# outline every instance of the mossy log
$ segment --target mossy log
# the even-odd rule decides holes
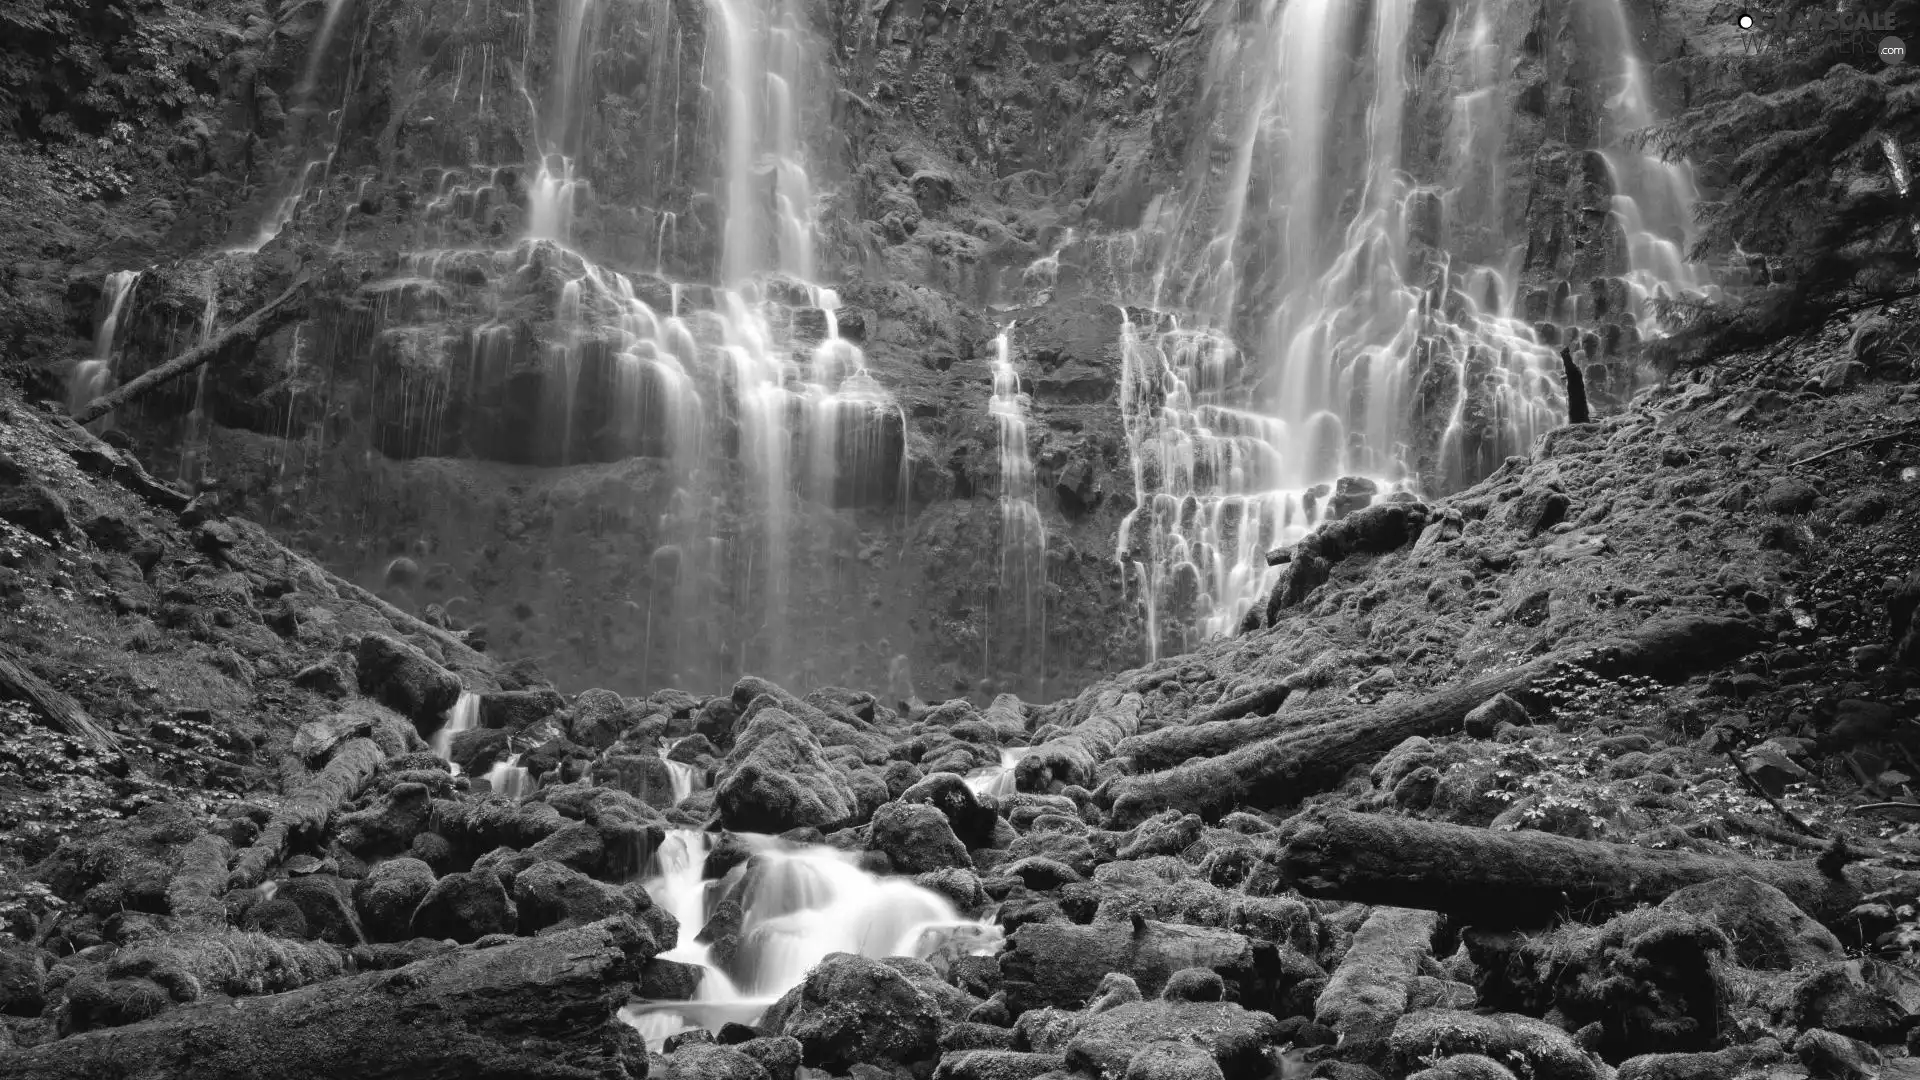
[[[1304,711],[1284,715],[1276,712],[1290,695],[1290,687],[1277,682],[1211,707],[1184,723],[1129,737],[1117,745],[1115,756],[1131,760],[1135,768],[1148,770],[1166,768],[1199,757],[1211,757],[1287,729],[1307,726],[1330,719],[1340,712],[1333,710]]]
[[[1168,808],[1197,813],[1211,820],[1245,806],[1271,808],[1295,804],[1304,796],[1335,787],[1353,768],[1372,763],[1408,737],[1441,735],[1457,730],[1469,711],[1500,694],[1518,694],[1544,678],[1573,667],[1607,677],[1634,675],[1673,679],[1737,658],[1755,647],[1760,636],[1751,622],[1706,615],[1651,620],[1631,636],[1606,641],[1589,648],[1546,656],[1521,666],[1440,689],[1424,697],[1384,705],[1374,711],[1286,729],[1223,754],[1149,774],[1117,778],[1108,789],[1115,827],[1134,824]]]
[[[1354,934],[1352,944],[1315,1003],[1315,1020],[1344,1035],[1350,1031],[1371,1031],[1392,1023],[1407,1011],[1413,981],[1421,972],[1421,960],[1429,956],[1441,921],[1435,912],[1418,909],[1384,906],[1375,908]]]
[[[324,768],[288,797],[275,812],[254,843],[239,855],[229,877],[229,888],[248,888],[258,884],[282,857],[294,836],[318,836],[333,811],[357,794],[373,776],[385,753],[370,739],[358,738],[340,744]]]
[[[277,1080],[450,1080],[489,1076],[552,1080],[601,1080],[624,1075],[622,1060],[645,1062],[635,1034],[615,1020],[617,1010],[635,994],[640,971],[658,946],[646,929],[626,919],[610,919],[569,930],[489,947],[469,946],[445,952],[397,969],[337,979],[270,996],[193,1003],[136,1024],[87,1032],[20,1051],[0,1052],[0,1080],[232,1080],[243,1077],[273,1077]]]
[[[1103,688],[1093,692],[1093,699],[1083,713],[1078,707],[1071,714],[1081,715],[1068,731],[1026,751],[1014,767],[1017,791],[1045,794],[1056,784],[1092,786],[1098,763],[1111,756],[1118,745],[1137,730],[1144,710],[1141,695]]]
[[[1643,903],[1656,903],[1687,886],[1725,878],[1746,877],[1779,888],[1800,908],[1822,922],[1839,923],[1860,900],[1860,890],[1844,877],[1828,876],[1811,860],[1780,861],[1728,858],[1572,838],[1530,830],[1506,831],[1317,807],[1286,822],[1275,835],[1274,858],[1281,882],[1311,897],[1438,911],[1480,928],[1543,927],[1568,914],[1589,922]]]
[[[96,750],[122,756],[122,749],[115,736],[91,717],[74,699],[45,682],[28,669],[12,651],[0,645],[0,698],[24,701],[49,725],[79,742]]]

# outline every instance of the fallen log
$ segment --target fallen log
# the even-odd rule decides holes
[[[614,1018],[633,994],[643,966],[658,949],[649,931],[627,919],[610,919],[570,930],[489,947],[463,946],[400,968],[323,982],[281,994],[186,1004],[141,1023],[87,1032],[19,1051],[0,1052],[0,1080],[127,1080],[164,1076],[174,1080],[230,1080],[237,1077],[274,1077],[283,1080],[333,1080],[338,1077],[446,1080],[481,1076],[595,1080],[621,1074],[619,1050],[633,1033]]]
[[[1374,909],[1354,934],[1352,944],[1315,1002],[1315,1021],[1345,1036],[1348,1032],[1365,1032],[1389,1026],[1406,1012],[1415,977],[1421,974],[1421,960],[1430,956],[1440,920],[1433,911],[1385,906]]]
[[[426,622],[402,610],[368,590],[314,564],[312,564],[343,599],[356,600],[374,608],[399,630],[424,636],[440,645],[449,662],[448,667],[487,668],[488,662],[480,653],[454,634]]]
[[[73,698],[53,687],[28,670],[12,650],[0,645],[0,698],[23,701],[51,727],[96,750],[123,757],[123,749],[115,736],[96,721]]]
[[[1609,678],[1632,674],[1672,680],[1734,659],[1751,650],[1760,638],[1755,626],[1743,620],[1708,616],[1684,616],[1650,621],[1631,637],[1608,640],[1582,650],[1547,656],[1521,666],[1440,689],[1423,698],[1389,704],[1370,713],[1296,727],[1290,716],[1284,730],[1224,753],[1157,772],[1115,779],[1104,794],[1112,800],[1113,827],[1125,827],[1168,809],[1198,813],[1212,821],[1240,807],[1276,808],[1296,803],[1300,798],[1338,785],[1351,769],[1374,761],[1408,737],[1444,734],[1458,729],[1468,712],[1499,694],[1518,694],[1547,676],[1575,667]],[[1262,725],[1245,725],[1246,730],[1259,731]]]
[[[250,888],[260,883],[272,867],[280,861],[293,837],[319,835],[333,811],[361,791],[385,756],[377,744],[363,736],[341,744],[324,767],[281,804],[253,844],[240,853],[228,878],[229,889]]]
[[[1174,972],[1193,967],[1210,968],[1235,983],[1249,983],[1254,975],[1254,952],[1247,936],[1221,929],[1136,919],[1116,924],[1031,923],[1021,926],[1009,938],[1001,959],[1008,1000],[1016,1011],[1047,1006],[1079,1010],[1095,995],[1110,972],[1130,975],[1144,995],[1157,996]]]
[[[1274,684],[1218,705],[1194,717],[1190,722],[1128,737],[1117,746],[1114,756],[1131,760],[1135,769],[1148,770],[1166,768],[1197,757],[1211,757],[1290,728],[1297,728],[1331,720],[1337,713],[1327,710],[1282,715],[1276,711],[1287,701],[1291,688],[1283,684]]]
[[[1728,858],[1574,838],[1530,830],[1506,831],[1317,807],[1284,823],[1275,835],[1274,859],[1280,882],[1312,897],[1437,911],[1480,928],[1540,927],[1568,915],[1590,922],[1643,903],[1656,903],[1687,886],[1728,877],[1746,877],[1778,888],[1807,913],[1825,923],[1839,924],[1860,900],[1861,890],[1845,878],[1828,876],[1811,860],[1780,861]]]
[[[1119,744],[1137,730],[1143,713],[1143,703],[1140,694],[1107,689],[1097,691],[1088,713],[1066,732],[1024,752],[1014,767],[1016,789],[1022,792],[1049,793],[1055,784],[1091,787],[1095,782],[1095,771],[1099,763],[1112,755]]]
[[[303,275],[295,280],[284,292],[209,341],[188,350],[88,403],[72,416],[75,421],[84,425],[207,363],[238,344],[256,342],[287,324],[305,316],[307,278]]]
[[[68,417],[56,415],[49,418],[51,429],[65,440],[64,449],[82,470],[96,477],[117,482],[148,502],[171,513],[179,513],[190,503],[189,495],[150,475],[133,455],[109,445]]]

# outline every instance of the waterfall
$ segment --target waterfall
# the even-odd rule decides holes
[[[429,738],[430,749],[439,757],[450,760],[453,740],[461,732],[472,730],[478,726],[480,698],[477,694],[462,690],[452,707],[447,710],[444,723]],[[456,764],[453,771],[458,775],[459,769]]]
[[[496,761],[485,776],[491,792],[504,795],[515,800],[521,799],[532,792],[535,786],[530,772],[519,764],[522,755],[516,753],[502,761]],[[451,733],[448,737],[449,748],[451,741]]]
[[[1001,752],[999,764],[972,770],[964,778],[967,787],[977,795],[991,795],[997,798],[1015,793],[1015,768],[1025,752],[1024,748],[1004,748]]]
[[[382,430],[394,457],[470,453],[476,401],[506,391],[517,397],[537,387],[528,424],[505,434],[531,464],[570,466],[642,457],[659,465],[659,483],[644,494],[647,533],[656,539],[632,598],[642,680],[671,682],[760,671],[777,678],[801,678],[790,660],[794,596],[823,584],[793,577],[802,557],[824,562],[839,546],[845,523],[829,511],[904,500],[906,413],[873,376],[856,341],[841,332],[840,296],[818,282],[819,192],[808,150],[825,135],[832,72],[797,0],[710,0],[705,6],[567,0],[526,14],[552,34],[543,76],[531,33],[515,83],[532,119],[532,144],[524,163],[443,170],[422,193],[422,211],[396,276],[367,290],[378,297],[375,365],[393,373],[375,407],[399,420]],[[717,249],[709,281],[668,280],[680,219],[661,209],[633,238],[655,246],[640,259],[599,249],[618,208],[597,205],[594,182],[607,178],[592,131],[609,77],[605,55],[638,37],[651,42],[650,78],[680,82],[680,64],[700,65],[702,147],[715,152],[709,195]],[[679,20],[704,13],[707,31],[684,42]],[[467,333],[446,333],[446,322],[470,319]],[[543,313],[528,335],[528,307]]]
[[[790,845],[771,837],[736,833],[754,854],[719,881],[702,880],[710,834],[685,829],[670,831],[658,852],[645,888],[681,923],[680,943],[663,957],[701,967],[705,974],[692,1002],[636,1002],[622,1011],[622,1018],[642,1032],[656,1050],[667,1036],[690,1027],[716,1028],[728,1021],[751,1023],[831,952],[850,952],[877,959],[895,955],[924,957],[948,938],[971,943],[974,952],[991,953],[999,946],[1000,934],[991,924],[961,918],[949,901],[902,878],[878,878],[858,868],[850,854],[822,846]],[[722,896],[737,896],[743,909],[738,945],[729,965],[716,965],[709,946],[695,940]]]
[[[1504,198],[1508,138],[1506,80],[1513,63],[1492,31],[1503,10],[1491,0],[1468,0],[1449,9],[1446,31],[1430,42],[1414,30],[1415,0],[1271,0],[1220,26],[1202,78],[1214,125],[1193,143],[1184,190],[1156,198],[1135,235],[1107,245],[1122,318],[1121,410],[1132,462],[1136,504],[1119,529],[1117,558],[1144,615],[1149,658],[1237,629],[1278,580],[1264,554],[1377,497],[1466,485],[1564,419],[1558,328],[1532,309],[1538,290],[1520,285],[1527,237],[1510,235]],[[1675,256],[1684,240],[1667,239],[1693,198],[1686,168],[1610,151],[1618,176],[1615,209],[1629,237],[1630,277],[1643,295],[1700,282]],[[1616,0],[1607,0],[1627,78],[1607,107],[1620,129],[1652,123],[1652,106]],[[1447,94],[1437,140],[1408,139],[1411,109],[1433,91]]]
[[[988,409],[997,430],[1000,485],[999,576],[1003,610],[1015,636],[1014,643],[1023,659],[1031,659],[1037,666],[1042,688],[1046,673],[1046,636],[1045,609],[1047,532],[1036,501],[1034,470],[1028,451],[1027,405],[1012,358],[1012,324],[994,338],[993,380]],[[988,662],[984,674],[993,676],[993,665]]]
[[[1705,267],[1688,261],[1694,238],[1694,209],[1699,197],[1691,166],[1683,160],[1668,161],[1628,143],[1629,138],[1655,125],[1656,116],[1642,58],[1635,46],[1623,0],[1602,0],[1598,37],[1620,64],[1619,89],[1606,102],[1606,114],[1613,127],[1611,144],[1601,149],[1613,186],[1612,207],[1626,246],[1626,281],[1631,293],[1631,316],[1641,338],[1663,335],[1652,301],[1666,297],[1712,298],[1720,295]]]
[[[115,271],[106,276],[100,303],[100,315],[95,328],[92,356],[78,362],[69,376],[68,395],[69,412],[76,412],[113,387],[115,348],[120,325],[132,298],[140,275],[139,271]],[[104,424],[110,417],[103,417],[100,423]]]
[[[703,772],[693,766],[685,763],[673,760],[668,756],[683,739],[667,739],[663,746],[663,755],[670,778],[673,804],[677,805],[688,797],[695,791],[705,787]]]

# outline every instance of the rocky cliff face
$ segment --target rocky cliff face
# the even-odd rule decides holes
[[[744,669],[936,696],[1067,690],[1099,671],[1190,646],[1273,580],[1263,563],[1171,553],[1206,546],[1177,522],[1212,513],[1207,476],[1183,494],[1141,423],[1158,423],[1161,381],[1127,343],[1182,317],[1165,289],[1141,287],[1209,246],[1229,205],[1272,208],[1277,178],[1234,173],[1253,106],[1234,82],[1275,11],[1229,3],[845,2],[761,6],[817,50],[789,81],[797,156],[752,159],[742,190],[777,200],[797,162],[812,200],[812,282],[777,264],[753,298],[777,349],[854,344],[886,404],[783,427],[780,453],[830,465],[797,481],[792,505],[771,505],[755,479],[754,443],[726,357],[729,173],[728,5],[665,0],[587,0],[523,9],[505,3],[333,0],[258,11],[220,67],[216,110],[197,118],[173,166],[194,179],[162,243],[81,268],[65,286],[71,327],[95,329],[106,271],[142,268],[111,347],[122,380],[236,319],[302,272],[314,278],[314,317],[113,420],[159,465],[251,512],[346,574],[442,621],[478,625],[507,656],[534,655],[562,681],[616,686],[718,685]],[[1679,57],[1709,24],[1685,6],[1612,4],[1424,1],[1404,6],[1405,101],[1394,155],[1410,182],[1394,204],[1391,307],[1433,309],[1391,431],[1406,447],[1403,483],[1441,491],[1487,473],[1558,408],[1552,382],[1484,329],[1493,313],[1578,350],[1600,397],[1631,391],[1632,237],[1606,206],[1618,178],[1597,151],[1616,134],[1617,56],[1632,47],[1658,100],[1718,91]],[[1329,4],[1331,57],[1358,88],[1327,107],[1356,137],[1334,139],[1320,198],[1329,257],[1367,208],[1369,104],[1380,80],[1371,8]],[[1215,392],[1257,403],[1274,397],[1265,313],[1286,297],[1287,239],[1246,225],[1236,295],[1216,324],[1240,343]],[[996,339],[1008,326],[1045,573],[1026,572],[1000,503],[1010,492],[993,398]],[[1247,527],[1233,542],[1252,552],[1292,537]],[[678,323],[701,342],[670,367]]]

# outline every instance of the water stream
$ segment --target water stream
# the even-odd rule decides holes
[[[479,695],[463,690],[452,707],[447,710],[445,722],[433,732],[428,741],[432,752],[444,759],[450,759],[453,741],[458,734],[475,729],[478,725],[480,700]],[[453,765],[453,771],[458,776],[459,766]]]
[[[645,884],[652,898],[673,913],[681,925],[680,943],[662,957],[702,968],[704,974],[693,1001],[640,1001],[622,1010],[621,1017],[642,1032],[656,1050],[667,1036],[692,1027],[715,1029],[727,1022],[751,1023],[831,952],[850,952],[877,959],[895,955],[925,957],[945,941],[958,940],[963,948],[986,954],[998,950],[1000,935],[992,924],[963,919],[945,899],[902,878],[879,878],[858,868],[850,854],[822,846],[790,845],[769,836],[735,834],[751,848],[753,856],[716,881],[702,876],[713,834],[683,829],[671,831],[655,857]],[[727,964],[716,963],[711,946],[696,940],[722,897],[735,896],[743,908],[737,948]]]
[[[503,760],[496,761],[485,776],[491,792],[518,800],[533,792],[537,787],[528,769],[519,764],[522,754],[515,753]]]
[[[113,388],[117,339],[122,321],[129,308],[140,275],[139,271],[116,271],[106,275],[100,305],[100,315],[96,323],[92,355],[78,362],[69,376],[68,395],[69,412],[76,412],[97,397]],[[103,417],[100,423],[106,423],[111,417]]]
[[[996,426],[1000,488],[999,576],[1002,646],[1010,635],[1019,655],[1028,661],[1021,670],[1037,672],[1040,690],[1044,696],[1047,643],[1046,608],[1047,530],[1037,502],[1034,470],[1028,447],[1028,397],[1022,390],[1012,351],[1013,325],[1007,326],[993,341],[992,389],[987,406]],[[990,678],[996,675],[989,663],[982,675]],[[991,634],[983,636],[983,648],[988,644]]]
[[[1014,794],[1016,790],[1015,768],[1025,752],[1025,748],[1003,748],[998,765],[983,767],[969,772],[964,778],[967,787],[976,795],[990,795],[998,798]]]

